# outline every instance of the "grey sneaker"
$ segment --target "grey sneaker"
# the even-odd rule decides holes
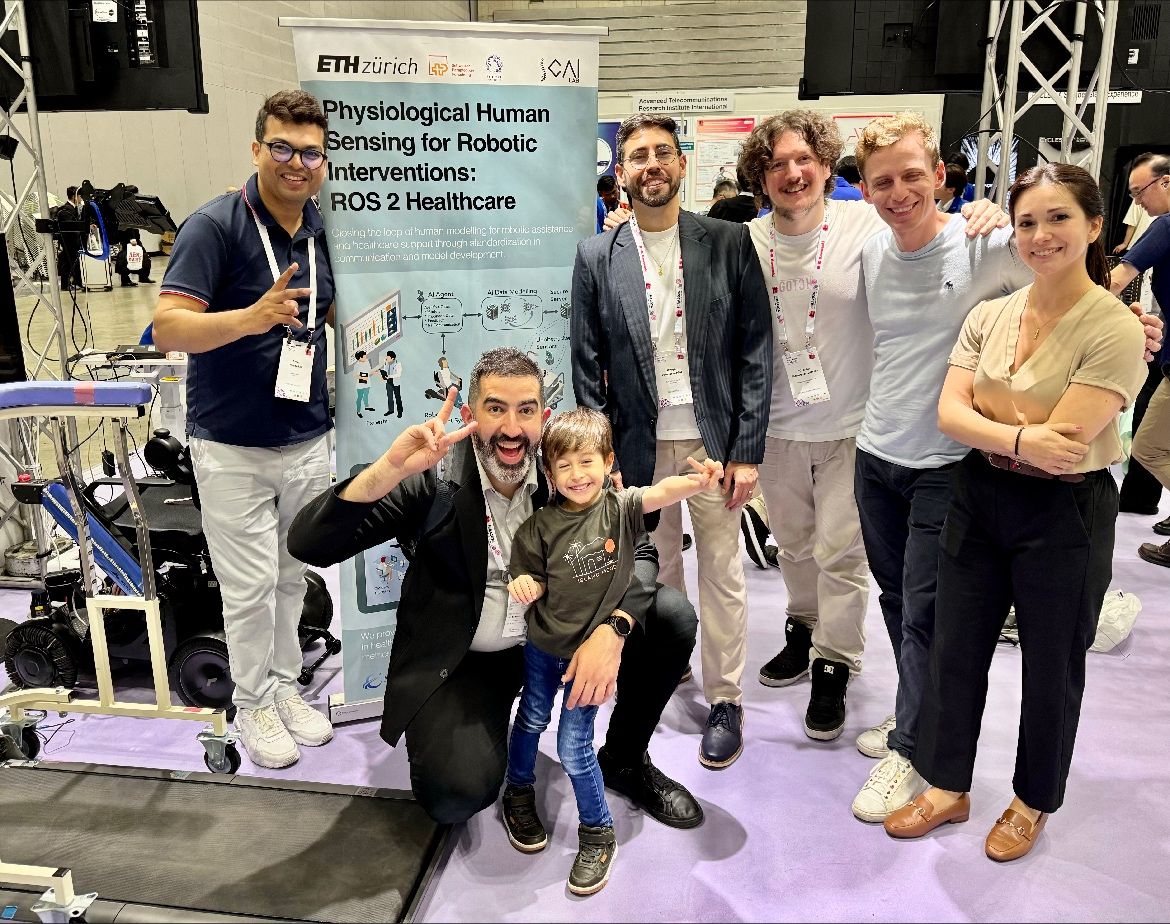
[[[568,881],[568,888],[573,894],[582,895],[593,894],[603,888],[608,881],[617,850],[616,837],[612,826],[592,827],[581,824],[579,828],[579,850],[572,866]]]

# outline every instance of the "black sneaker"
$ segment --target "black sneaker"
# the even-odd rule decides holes
[[[817,657],[813,662],[811,670],[812,692],[805,719],[805,729],[808,737],[818,740],[833,740],[841,734],[844,725],[846,709],[846,693],[850,672],[848,664]]]
[[[663,824],[680,829],[689,829],[699,826],[704,820],[703,810],[691,793],[680,783],[666,776],[651,762],[648,752],[644,752],[639,763],[628,767],[620,767],[612,759],[604,745],[598,752],[598,761],[606,786],[628,798],[639,808]]]
[[[770,532],[759,513],[753,508],[750,502],[743,506],[741,513],[741,531],[744,537],[746,552],[759,569],[766,569],[770,566],[765,553],[765,544]]]
[[[723,769],[730,765],[741,755],[743,747],[742,730],[744,718],[743,707],[730,702],[720,702],[712,705],[702,739],[699,756],[700,763],[710,769]]]
[[[761,668],[759,674],[759,679],[762,684],[773,687],[779,687],[789,685],[797,681],[809,671],[811,642],[811,629],[792,617],[788,617],[785,626],[785,644],[784,649]]]
[[[592,827],[582,824],[579,827],[579,849],[569,875],[568,888],[573,894],[582,895],[593,894],[603,888],[608,881],[617,850],[616,837],[612,826]]]
[[[503,818],[509,840],[514,847],[522,852],[531,853],[542,850],[547,844],[547,835],[536,811],[534,785],[520,787],[508,785],[503,793]]]

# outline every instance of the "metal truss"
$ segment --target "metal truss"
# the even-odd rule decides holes
[[[7,108],[0,106],[0,129],[16,139],[19,148],[31,156],[32,168],[26,181],[15,197],[0,190],[0,207],[4,211],[0,229],[9,239],[14,234],[28,240],[28,229],[17,224],[35,214],[48,218],[49,200],[31,63],[24,0],[6,0],[4,14],[0,22],[0,36],[15,30],[18,36],[19,62],[0,48],[0,69],[12,69],[24,86]],[[50,334],[28,369],[28,379],[68,379],[67,347],[58,274],[55,262],[56,247],[52,235],[33,231],[35,246],[26,247],[26,266],[12,265],[14,294],[35,296],[37,309],[46,309],[54,320]],[[22,525],[26,538],[35,538],[39,553],[40,579],[11,577],[0,573],[0,587],[42,586],[48,540],[38,511],[28,512],[14,500],[10,491],[0,488],[0,527],[13,519]],[[45,420],[38,426],[29,418],[9,423],[11,429],[7,440],[0,438],[0,457],[17,470],[40,475],[38,444],[41,431],[48,434]],[[27,115],[27,137],[14,120],[22,105]],[[48,356],[55,341],[59,366]]]
[[[990,197],[1006,208],[1009,171],[1002,168],[1009,164],[1018,120],[1041,100],[1051,99],[1060,109],[1064,117],[1058,161],[1080,164],[1097,179],[1100,173],[1110,76],[1119,0],[990,0],[990,7],[975,184],[977,190],[985,189],[989,170],[995,178]],[[1043,30],[1051,34],[1068,53],[1068,57],[1054,73],[1044,74],[1028,55],[1027,43]],[[1085,88],[1079,87],[1086,27],[1091,21],[1101,33],[1101,56]],[[1070,3],[1075,5],[1073,32],[1067,36],[1053,20],[1053,13]],[[1039,86],[1018,106],[1020,75],[1025,71]],[[1007,65],[1002,81],[996,71],[997,52],[1004,47]],[[998,165],[990,161],[989,150],[998,148]]]

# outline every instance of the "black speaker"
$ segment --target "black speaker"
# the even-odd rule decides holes
[[[5,235],[0,234],[0,280],[9,280],[0,284],[0,384],[27,381],[27,376],[13,289],[11,283],[11,272]],[[55,266],[50,266],[50,271],[55,271]]]

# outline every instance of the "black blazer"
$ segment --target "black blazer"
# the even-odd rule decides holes
[[[376,503],[364,504],[341,500],[338,495],[348,480],[322,493],[297,515],[287,537],[290,554],[314,567],[327,567],[391,539],[414,546],[413,557],[403,580],[390,659],[381,729],[382,738],[394,746],[415,714],[458,665],[468,651],[478,625],[485,592],[488,553],[484,497],[469,440],[454,447],[448,459],[448,476],[441,485],[434,469],[409,478]],[[642,626],[656,593],[657,552],[645,536],[636,551],[635,577],[620,607]],[[424,531],[433,504],[441,495],[448,509]],[[534,510],[548,502],[547,489],[543,477],[533,497]]]
[[[685,278],[685,317],[690,375],[698,426],[708,455],[725,463],[735,461],[756,464],[762,461],[771,397],[773,361],[773,340],[769,301],[760,265],[747,226],[680,212],[679,227]],[[573,279],[571,329],[574,390],[578,404],[598,409],[610,418],[614,432],[617,465],[627,486],[649,485],[654,471],[658,401],[644,277],[628,223],[614,231],[589,238],[578,245]]]

